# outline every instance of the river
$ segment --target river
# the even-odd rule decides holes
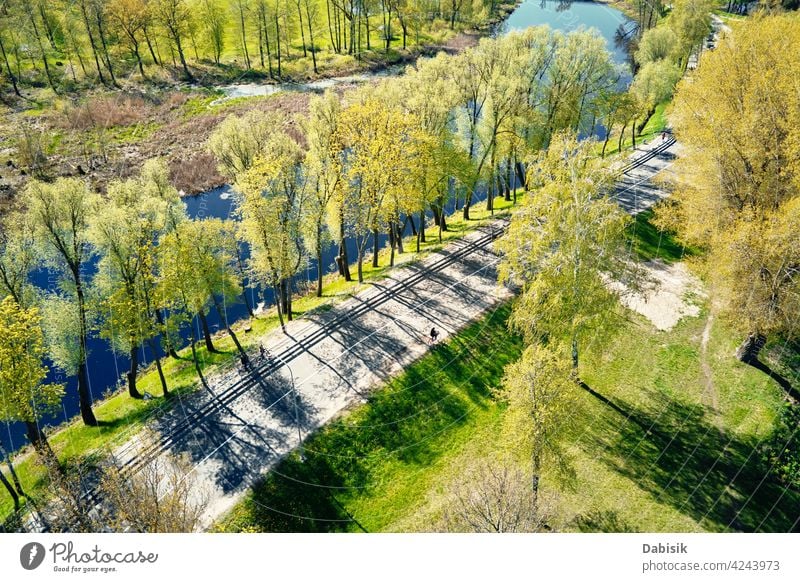
[[[556,2],[541,0],[524,0],[496,30],[497,34],[543,24],[567,32],[584,28],[595,28],[604,38],[615,61],[624,71],[628,61],[627,53],[615,40],[619,26],[630,27],[632,22],[618,10],[604,4],[593,2]],[[114,354],[106,341],[93,337],[88,340],[90,386],[94,398],[99,398],[116,389],[123,380],[130,361],[124,354]],[[393,66],[379,72],[322,80],[304,84],[251,85],[234,85],[222,88],[225,98],[256,96],[290,90],[321,91],[334,85],[364,82],[375,78],[402,74],[403,66]],[[233,217],[235,198],[227,186],[184,199],[189,216],[196,218],[214,217],[227,219]],[[74,417],[79,411],[75,378],[66,378],[53,369],[49,380],[66,383],[66,393],[60,412],[44,420],[46,424],[54,425]],[[0,432],[0,438],[9,450],[15,450],[27,442],[24,427],[21,423],[6,423]],[[315,284],[316,260],[310,259],[305,270],[293,279],[296,291]],[[274,299],[271,288],[263,292],[250,287],[247,291],[252,306],[261,302],[272,306]],[[334,272],[337,248],[330,244],[323,252],[323,262],[326,273]],[[244,302],[228,304],[228,317],[233,321],[247,317]],[[34,274],[33,283],[42,288],[53,288],[53,275],[42,271]],[[220,329],[218,317],[210,312],[208,319],[213,332]],[[148,350],[139,354],[142,365],[146,365],[153,359]],[[356,257],[355,243],[351,240],[347,246],[350,258]],[[476,193],[475,204],[486,198],[484,191]],[[86,267],[86,275],[91,275],[95,268],[94,262]],[[448,209],[452,214],[456,209],[452,200]],[[380,242],[384,246],[387,242],[384,234]]]

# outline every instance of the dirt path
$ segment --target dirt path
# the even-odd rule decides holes
[[[718,392],[713,380],[713,372],[708,361],[708,344],[714,319],[713,314],[709,313],[702,333],[701,340],[700,361],[704,384],[703,397],[703,402],[710,412],[714,424],[721,433],[722,430],[722,420],[719,408]]]

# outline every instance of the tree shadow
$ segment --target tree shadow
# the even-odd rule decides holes
[[[589,394],[608,407],[608,414],[600,414],[587,429],[610,453],[602,459],[610,468],[634,482],[658,501],[666,503],[693,519],[704,528],[713,531],[778,532],[798,531],[800,515],[800,493],[786,489],[771,476],[759,453],[759,443],[756,439],[743,437],[718,426],[708,416],[703,405],[680,402],[662,393],[651,390],[646,408],[633,406],[621,401],[614,402],[582,384]]]
[[[575,517],[571,525],[581,532],[586,533],[606,533],[610,532],[619,533],[635,533],[638,531],[623,520],[616,511],[610,511],[593,510]]]

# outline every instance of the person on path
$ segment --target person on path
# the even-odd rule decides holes
[[[430,340],[431,344],[435,343],[439,335],[439,331],[434,327],[432,327],[430,331]]]

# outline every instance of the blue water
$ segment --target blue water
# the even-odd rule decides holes
[[[568,32],[593,29],[605,39],[607,47],[615,63],[622,68],[622,73],[630,79],[629,57],[624,45],[616,41],[617,32],[622,28],[623,33],[630,32],[635,23],[620,11],[603,3],[588,1],[524,0],[497,30],[500,34],[515,30],[519,30],[538,25],[547,25],[553,29]]]

